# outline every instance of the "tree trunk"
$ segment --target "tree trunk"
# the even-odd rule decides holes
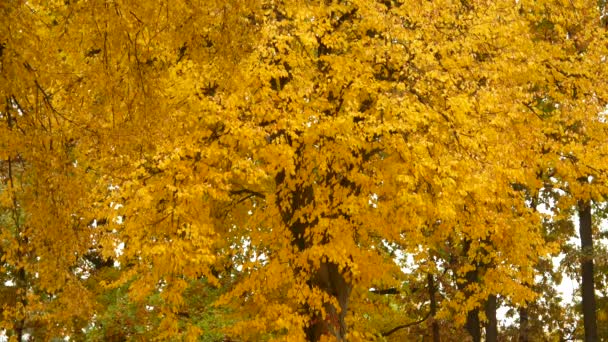
[[[529,312],[528,308],[530,304],[529,302],[527,307],[521,307],[518,309],[519,317],[519,321],[518,342],[529,342],[530,331]],[[533,212],[537,213],[538,198],[538,194],[531,196],[530,201],[530,208]],[[532,287],[533,285],[527,282],[523,283],[528,287]],[[540,175],[538,179],[541,179]]]
[[[580,234],[582,255],[581,260],[582,282],[582,308],[584,321],[585,341],[590,342],[598,341],[597,323],[596,316],[596,308],[594,284],[593,240],[592,233],[592,222],[590,201],[579,200],[579,230]]]
[[[486,324],[486,342],[496,342],[498,338],[497,321],[496,315],[497,307],[497,299],[496,295],[490,295],[487,300],[486,305],[485,311],[488,321]]]
[[[321,264],[313,279],[312,285],[322,290],[338,300],[339,307],[329,304],[325,304],[326,316],[324,320],[320,315],[316,315],[312,323],[307,330],[307,341],[318,341],[323,334],[329,334],[334,336],[337,341],[345,341],[346,330],[345,317],[347,312],[350,294],[352,287],[346,280],[342,273],[340,272],[337,264],[325,262]]]
[[[479,314],[479,309],[475,309],[468,312],[467,316],[466,325],[466,329],[472,338],[473,342],[481,342],[481,329],[479,317],[478,312]]]
[[[304,306],[311,318],[310,323],[306,329],[307,341],[316,342],[324,335],[333,335],[337,341],[345,341],[346,331],[345,316],[347,312],[350,293],[353,287],[346,279],[345,274],[348,270],[340,270],[339,265],[331,262],[321,262],[319,268],[306,275],[308,279],[308,287],[321,290],[337,300],[338,307],[328,303],[324,304],[325,318],[320,312],[312,311],[309,306]],[[314,188],[310,185],[305,185],[290,191],[288,197],[280,193],[277,197],[277,203],[281,209],[282,220],[289,228],[292,235],[292,244],[300,252],[312,246],[311,241],[306,238],[306,231],[318,223],[318,219],[311,220],[303,219],[293,220],[294,213],[307,206],[313,205],[314,195]],[[284,171],[275,176],[277,184],[281,184],[286,180]],[[291,198],[288,206],[280,204],[281,198]],[[302,270],[295,269],[296,273],[302,272]]]
[[[24,268],[21,264],[17,269],[15,280],[18,300],[15,304],[16,312],[19,313],[18,317],[15,323],[15,334],[17,338],[17,341],[21,342],[23,339],[25,328],[25,320],[27,301],[27,284],[26,273]],[[22,250],[28,239],[22,236],[21,237],[22,232],[20,218],[20,211],[18,202],[14,192],[15,190],[13,175],[12,159],[10,155],[7,159],[8,165],[8,179],[12,193],[11,196],[12,206],[11,211],[17,239],[18,243],[17,255],[18,263],[23,262],[24,258]],[[7,97],[6,108],[7,121],[9,132],[13,127],[13,121],[9,104],[11,102]]]
[[[467,317],[466,321],[465,328],[472,338],[473,342],[481,342],[481,323],[479,317],[479,308],[475,308],[467,313]],[[469,271],[465,274],[465,282],[460,286],[460,290],[465,291],[465,296],[469,297],[471,294],[467,289],[469,285],[476,283],[479,275],[477,265],[474,265],[477,267],[473,270]],[[463,255],[467,255],[469,251],[471,242],[469,239],[465,239],[463,243]]]
[[[440,336],[439,325],[435,319],[436,311],[437,311],[436,292],[435,284],[433,275],[429,273],[427,276],[428,287],[429,291],[430,303],[430,314],[432,322],[431,324],[432,330],[432,334],[433,342],[440,342]]]
[[[519,335],[518,342],[529,342],[529,320],[528,309],[526,308],[520,308],[519,311]]]

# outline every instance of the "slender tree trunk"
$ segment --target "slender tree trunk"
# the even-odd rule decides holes
[[[518,342],[529,342],[529,320],[528,309],[526,308],[520,308],[519,311],[519,335]]]
[[[529,311],[528,309],[530,304],[529,302],[527,307],[521,307],[518,309],[519,317],[519,321],[518,342],[529,342],[530,328],[529,315]],[[535,194],[530,197],[530,208],[533,212],[537,212],[538,194]],[[532,284],[525,282],[524,284],[528,287],[532,287]],[[542,179],[541,175],[538,175],[538,179]]]
[[[431,324],[432,330],[432,334],[433,342],[440,342],[440,336],[439,325],[435,319],[436,311],[437,311],[436,292],[435,284],[433,275],[429,273],[427,276],[428,287],[430,300],[430,314],[432,322]]]
[[[581,260],[582,284],[582,301],[584,322],[585,342],[593,342],[598,341],[598,336],[596,314],[596,308],[594,284],[593,240],[592,233],[592,222],[590,201],[586,201],[580,200],[578,204],[579,206],[579,230],[580,234],[582,255]]]
[[[21,265],[17,267],[17,271],[15,275],[15,280],[17,291],[17,295],[18,299],[16,303],[16,311],[19,315],[15,323],[15,334],[18,342],[22,342],[25,329],[25,309],[27,305],[27,299],[26,295],[27,291],[27,282],[25,268]],[[18,243],[17,258],[19,263],[23,262],[24,256],[22,250],[22,246],[27,242],[26,238],[21,236],[22,230],[20,219],[20,211],[19,206],[15,192],[15,186],[13,177],[13,165],[11,156],[7,157],[8,169],[8,179],[10,186],[12,206],[11,213],[15,228],[16,236]],[[6,110],[8,129],[12,131],[13,125],[13,120],[9,104],[10,100],[7,96],[6,101]]]
[[[486,305],[485,311],[488,321],[486,325],[486,342],[496,342],[498,338],[497,320],[496,316],[497,306],[497,299],[496,295],[490,295],[487,300]]]
[[[25,318],[19,318],[13,323],[15,324],[14,329],[16,338],[19,342],[23,341],[23,338],[25,330]],[[20,286],[17,291],[19,299],[16,303],[16,311],[21,315],[25,315],[25,296],[23,293],[24,289]]]

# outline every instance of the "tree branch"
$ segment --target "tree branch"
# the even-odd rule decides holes
[[[431,315],[431,311],[429,311],[423,318],[417,321],[406,324],[401,325],[394,328],[386,332],[382,333],[382,337],[386,337],[398,331],[399,330],[413,326],[420,324],[427,320]]]
[[[371,292],[375,294],[381,295],[392,294],[398,294],[401,292],[396,288],[390,288],[386,289],[378,289],[368,290]]]
[[[235,190],[231,190],[230,193],[232,195],[246,195],[245,197],[240,199],[237,203],[239,203],[249,198],[254,197],[258,197],[264,199],[265,195],[262,193],[252,190],[246,189],[242,188],[244,189]]]

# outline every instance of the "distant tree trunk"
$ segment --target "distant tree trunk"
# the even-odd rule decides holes
[[[497,320],[496,316],[497,306],[497,299],[496,295],[490,295],[487,300],[486,305],[485,311],[488,321],[486,325],[486,342],[496,342],[498,339]]]
[[[529,342],[530,328],[529,315],[528,306],[524,307],[520,307],[518,310],[519,316],[519,321],[518,342]],[[530,196],[530,208],[533,212],[537,213],[538,198],[538,194]],[[531,284],[527,282],[523,283],[530,288]],[[542,179],[542,175],[538,174],[538,179]]]
[[[21,317],[15,323],[15,327],[14,328],[17,341],[22,342],[25,329],[25,312],[27,304],[27,282],[25,268],[21,265],[17,269],[15,280],[16,284],[18,301],[15,304],[16,308],[16,312],[20,313]],[[19,205],[16,197],[13,192],[11,196],[12,206],[11,211],[18,244],[17,257],[19,262],[23,262],[24,256],[22,251],[27,239],[21,235],[23,233],[20,220]],[[11,190],[15,188],[13,177],[13,166],[12,159],[9,155],[7,159],[8,167],[8,180]],[[7,97],[5,114],[7,117],[8,130],[12,130],[13,126],[13,120],[9,104],[10,101]]]
[[[590,201],[586,201],[580,200],[578,204],[579,208],[579,230],[580,234],[582,255],[581,260],[582,282],[582,308],[584,320],[585,342],[591,342],[598,341],[598,336],[596,314],[596,308],[594,284],[593,240],[592,233],[592,222]]]
[[[16,282],[18,301],[16,304],[17,308],[17,312],[21,313],[21,318],[15,322],[15,333],[18,342],[22,341],[26,330],[26,319],[25,319],[27,303],[27,281],[25,269],[23,267],[19,267],[15,278]],[[20,252],[19,254],[19,259],[23,258]],[[20,244],[22,244],[21,239],[20,240]]]
[[[518,342],[529,342],[529,320],[528,309],[526,308],[520,308],[519,311],[519,335]]]
[[[432,321],[431,325],[432,329],[432,334],[433,342],[440,342],[440,335],[439,326],[435,318],[436,313],[437,309],[436,294],[436,289],[433,275],[429,273],[427,276],[428,287],[430,300],[430,314]]]

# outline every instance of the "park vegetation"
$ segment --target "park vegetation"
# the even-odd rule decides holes
[[[608,261],[603,228],[608,190],[608,17],[603,0],[297,0],[0,0],[0,328],[13,341],[31,340],[116,341],[180,340],[193,341],[552,341],[608,339]],[[555,288],[567,276],[581,284],[572,303],[565,301]],[[509,322],[499,325],[498,308],[504,308]]]

